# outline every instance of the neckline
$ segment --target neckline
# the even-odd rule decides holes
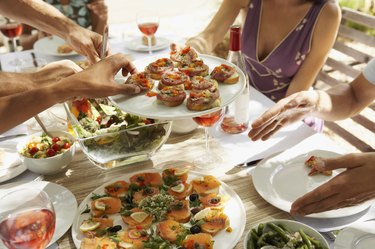
[[[264,1],[260,0],[260,11],[258,23],[257,35],[255,52],[256,56],[256,60],[260,63],[262,63],[266,61],[281,45],[296,29],[300,24],[308,15],[314,6],[313,4],[306,12],[303,16],[296,24],[280,42],[268,53],[266,57],[264,57],[261,61],[259,58],[258,47],[260,36],[260,28],[262,20],[263,12],[263,2]]]

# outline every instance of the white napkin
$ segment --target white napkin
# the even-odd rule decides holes
[[[0,176],[1,176],[3,172],[10,168],[14,167],[20,164],[21,164],[16,147],[21,138],[15,138],[17,139],[13,139],[5,141],[0,143]]]

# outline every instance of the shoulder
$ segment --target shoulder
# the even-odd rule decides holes
[[[326,2],[322,8],[319,19],[325,22],[332,21],[340,22],[341,18],[341,9],[337,1],[331,0],[330,0]]]

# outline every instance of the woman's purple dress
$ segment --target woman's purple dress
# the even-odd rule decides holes
[[[257,46],[262,9],[262,0],[252,0],[248,10],[242,34],[242,51],[246,64],[250,80],[253,87],[261,92],[274,101],[277,101],[285,97],[289,85],[303,63],[307,55],[310,51],[312,37],[316,21],[326,1],[317,4],[313,4],[307,13],[296,26],[264,59],[259,60],[257,53]],[[315,130],[321,131],[323,126],[323,121],[316,122],[312,125]]]

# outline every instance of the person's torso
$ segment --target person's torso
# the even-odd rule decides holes
[[[251,82],[253,86],[273,100],[278,100],[284,97],[291,81],[298,71],[310,50],[312,36],[315,24],[321,10],[325,2],[313,5],[308,9],[306,13],[295,25],[290,31],[270,52],[263,55],[263,57],[259,58],[259,43],[258,45],[261,24],[262,10],[263,5],[262,0],[252,0],[249,7],[244,26],[242,36],[242,51],[246,64]],[[262,32],[268,32],[263,29]]]
[[[46,2],[52,5],[65,15],[71,19],[79,25],[86,28],[90,26],[91,24],[90,14],[88,9],[87,8],[86,4],[90,3],[92,1],[90,0],[43,0]]]

